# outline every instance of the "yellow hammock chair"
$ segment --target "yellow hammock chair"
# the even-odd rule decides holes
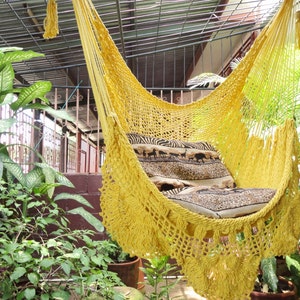
[[[293,118],[299,90],[300,67],[299,60],[299,45],[300,37],[295,3],[291,0],[285,0],[277,14],[259,36],[250,50],[229,77],[207,97],[187,105],[177,105],[166,102],[152,95],[143,88],[128,68],[90,0],[73,0],[76,17],[106,145],[106,159],[102,169],[103,183],[101,190],[101,203],[103,222],[107,229],[128,253],[146,258],[161,254],[169,255],[177,261],[189,283],[200,295],[209,299],[244,299],[248,297],[253,287],[260,261],[264,257],[289,254],[295,251],[300,233],[300,211],[298,185],[298,138]],[[211,218],[191,211],[175,203],[161,193],[151,181],[142,167],[128,139],[128,133],[135,133],[153,137],[190,142],[207,141],[217,148],[224,163],[230,171],[238,187],[245,188],[276,188],[276,193],[265,207],[254,213],[236,218]]]

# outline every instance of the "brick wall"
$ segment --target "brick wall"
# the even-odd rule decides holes
[[[97,174],[64,174],[73,184],[76,188],[60,187],[56,188],[56,193],[66,192],[69,193],[81,195],[95,208],[83,207],[88,211],[92,213],[95,217],[101,220],[101,217],[99,216],[100,210],[100,193],[99,189],[102,184],[102,179],[101,175]],[[92,227],[79,215],[68,214],[68,218],[70,221],[70,229],[92,229]],[[70,210],[80,205],[79,203],[70,199],[58,201],[59,206],[66,211]],[[96,239],[105,239],[105,234],[103,233],[96,233]]]

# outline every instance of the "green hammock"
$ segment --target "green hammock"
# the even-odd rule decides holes
[[[134,255],[146,258],[164,254],[176,259],[188,281],[200,295],[209,299],[246,299],[252,290],[261,258],[292,253],[296,248],[300,231],[299,217],[300,213],[298,183],[299,179],[298,164],[298,138],[294,121],[299,91],[300,68],[299,61],[299,34],[296,2],[285,0],[277,14],[259,36],[250,50],[234,71],[221,85],[205,98],[187,105],[176,105],[162,101],[145,90],[127,67],[90,0],[73,0],[76,17],[106,145],[106,159],[102,169],[103,183],[101,190],[101,206],[104,225],[125,250]],[[178,195],[169,196],[157,187],[157,176],[149,176],[150,160],[157,158],[158,154],[164,152],[166,157],[171,157],[170,151],[177,151],[178,160],[192,150],[204,156],[198,160],[187,159],[186,163],[196,163],[207,168],[207,160],[213,165],[225,166],[239,191],[273,191],[271,198],[260,209],[234,217],[213,217],[188,209],[175,200]],[[177,180],[185,199],[186,181]],[[215,189],[207,191],[210,197],[215,197]],[[233,186],[227,188],[235,194]],[[192,195],[202,195],[200,190]],[[147,151],[150,143],[153,151]],[[243,202],[247,197],[240,197]]]

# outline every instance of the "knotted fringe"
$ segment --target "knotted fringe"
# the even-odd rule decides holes
[[[56,0],[49,0],[47,6],[47,10],[46,17],[44,20],[44,27],[45,31],[43,37],[46,39],[50,39],[54,38],[59,34],[58,21],[58,17]]]

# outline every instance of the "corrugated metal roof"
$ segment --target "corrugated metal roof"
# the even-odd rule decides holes
[[[160,70],[163,65],[166,74],[170,74],[169,69],[179,62],[185,61],[186,67],[190,64],[199,45],[210,42],[215,39],[225,38],[261,28],[270,17],[276,9],[280,1],[247,0],[232,1],[156,0],[146,0],[112,1],[94,0],[94,5],[102,18],[124,58],[135,73],[139,70],[140,82],[145,83],[147,76],[140,70],[145,70],[145,64],[147,60],[148,71],[152,69],[153,63],[157,71],[149,72],[147,84],[154,86],[174,87],[182,85],[182,75],[186,70],[178,66],[178,73],[175,80],[159,79]],[[24,81],[31,82],[39,77],[46,78],[52,81],[54,85],[77,85],[82,80],[81,85],[85,86],[89,84],[80,42],[71,1],[57,1],[59,14],[59,24],[60,32],[58,37],[52,40],[43,40],[43,21],[46,15],[46,0],[16,1],[5,1],[0,4],[0,46],[18,46],[46,54],[45,59],[36,60],[32,63],[21,64],[17,66],[17,72]],[[154,83],[152,79],[154,73]]]
[[[276,0],[145,0],[93,0],[94,5],[104,22],[124,59],[142,84],[148,88],[183,88],[198,63],[202,60],[207,63],[207,58],[202,54],[210,47],[209,57],[211,69],[206,71],[215,71],[223,68],[222,64],[227,64],[228,55],[232,55],[236,49],[236,42],[244,44],[244,36],[251,32],[261,29],[275,12],[282,1]],[[50,80],[54,87],[62,88],[67,87],[73,88],[79,87],[83,105],[86,101],[87,96],[85,87],[90,85],[71,0],[57,0],[59,23],[59,34],[57,38],[49,40],[43,38],[43,24],[46,13],[47,0],[39,0],[24,1],[18,0],[8,0],[0,2],[0,47],[16,46],[44,53],[46,57],[36,59],[15,65],[16,75],[21,84],[27,84],[39,80]],[[220,44],[222,49],[217,52],[212,43],[220,40],[225,42]]]

